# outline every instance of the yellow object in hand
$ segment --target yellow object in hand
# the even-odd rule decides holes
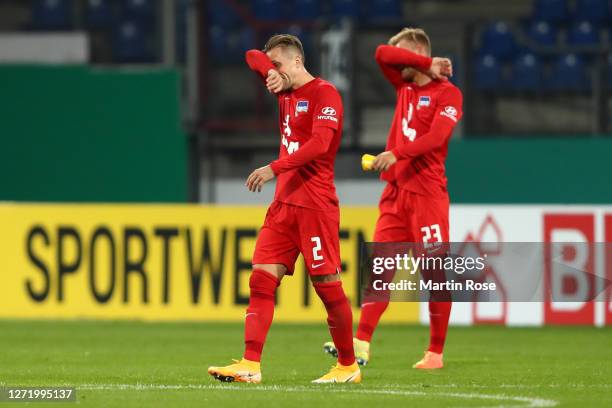
[[[361,162],[362,168],[364,171],[368,171],[372,170],[372,166],[376,156],[369,154],[364,154],[362,157]]]

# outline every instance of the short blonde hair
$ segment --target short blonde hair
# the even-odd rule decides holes
[[[280,47],[284,49],[291,48],[297,51],[301,57],[303,63],[305,60],[305,56],[303,46],[299,38],[293,35],[289,34],[276,34],[270,37],[265,46],[263,51],[267,52],[276,47]]]
[[[426,47],[429,52],[431,51],[431,43],[429,37],[423,29],[418,28],[406,27],[396,34],[389,39],[388,44],[394,46],[398,44],[401,40],[405,40],[417,43]]]

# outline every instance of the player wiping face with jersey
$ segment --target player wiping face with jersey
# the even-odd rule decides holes
[[[379,213],[374,236],[374,242],[407,242],[428,244],[447,243],[449,239],[449,202],[445,164],[450,137],[462,114],[462,92],[444,77],[452,75],[452,65],[447,58],[431,58],[431,43],[426,33],[422,29],[406,28],[391,38],[388,45],[381,45],[376,49],[375,58],[384,76],[394,88],[396,93],[396,108],[388,135],[385,152],[376,156],[371,165],[372,169],[380,171],[382,180],[387,183],[379,201]],[[430,315],[430,342],[424,358],[416,364],[415,368],[435,369],[443,367],[442,356],[451,308],[448,293],[431,293],[429,305]],[[355,340],[355,350],[358,361],[364,365],[369,359],[369,345],[380,318],[388,306],[388,296],[377,301],[367,301],[365,296]],[[331,341],[324,346],[326,351],[335,353],[335,345]],[[441,275],[436,271],[421,271],[436,276]]]
[[[267,89],[277,97],[279,112],[279,154],[278,159],[252,172],[247,179],[246,186],[251,191],[260,191],[266,182],[276,177],[277,183],[274,200],[268,210],[257,240],[252,262],[254,267],[249,281],[250,297],[245,319],[245,352],[241,361],[224,367],[209,367],[209,373],[219,380],[226,381],[261,382],[260,360],[266,337],[273,318],[276,289],[285,275],[292,275],[297,258],[301,252],[305,260],[315,291],[325,305],[329,330],[338,347],[338,363],[329,373],[314,381],[318,383],[361,382],[361,373],[355,360],[352,342],[352,311],[344,292],[340,278],[339,223],[339,209],[334,183],[334,164],[342,133],[343,107],[340,95],[332,84],[320,78],[312,77],[304,67],[304,55],[301,43],[296,37],[284,34],[271,37],[263,51],[251,50],[246,53],[247,64],[265,81]]]

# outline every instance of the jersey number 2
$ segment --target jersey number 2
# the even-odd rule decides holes
[[[323,257],[320,253],[321,247],[322,249],[320,237],[316,236],[315,236],[311,238],[311,242],[314,242],[314,246],[312,250],[313,254],[313,258],[316,262],[323,259]]]

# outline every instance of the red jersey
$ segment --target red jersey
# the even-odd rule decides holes
[[[462,116],[462,95],[460,90],[448,81],[432,81],[422,86],[404,82],[401,77],[401,69],[406,66],[411,66],[421,70],[426,69],[431,65],[431,59],[398,47],[388,46],[381,46],[377,49],[376,58],[387,79],[396,87],[397,103],[385,150],[392,152],[399,161],[381,176],[384,180],[397,183],[400,188],[422,195],[439,198],[447,196],[447,180],[445,172],[445,161],[447,156],[448,144],[454,127]]]
[[[341,141],[343,118],[343,106],[339,92],[332,84],[320,78],[316,78],[297,89],[277,93],[279,108],[279,123],[281,140],[279,159],[269,164],[277,177],[275,200],[294,205],[313,209],[326,210],[338,208],[338,200],[334,183],[334,166],[336,154]],[[275,69],[268,57],[259,50],[247,51],[247,61],[250,67],[265,78],[269,69]]]

